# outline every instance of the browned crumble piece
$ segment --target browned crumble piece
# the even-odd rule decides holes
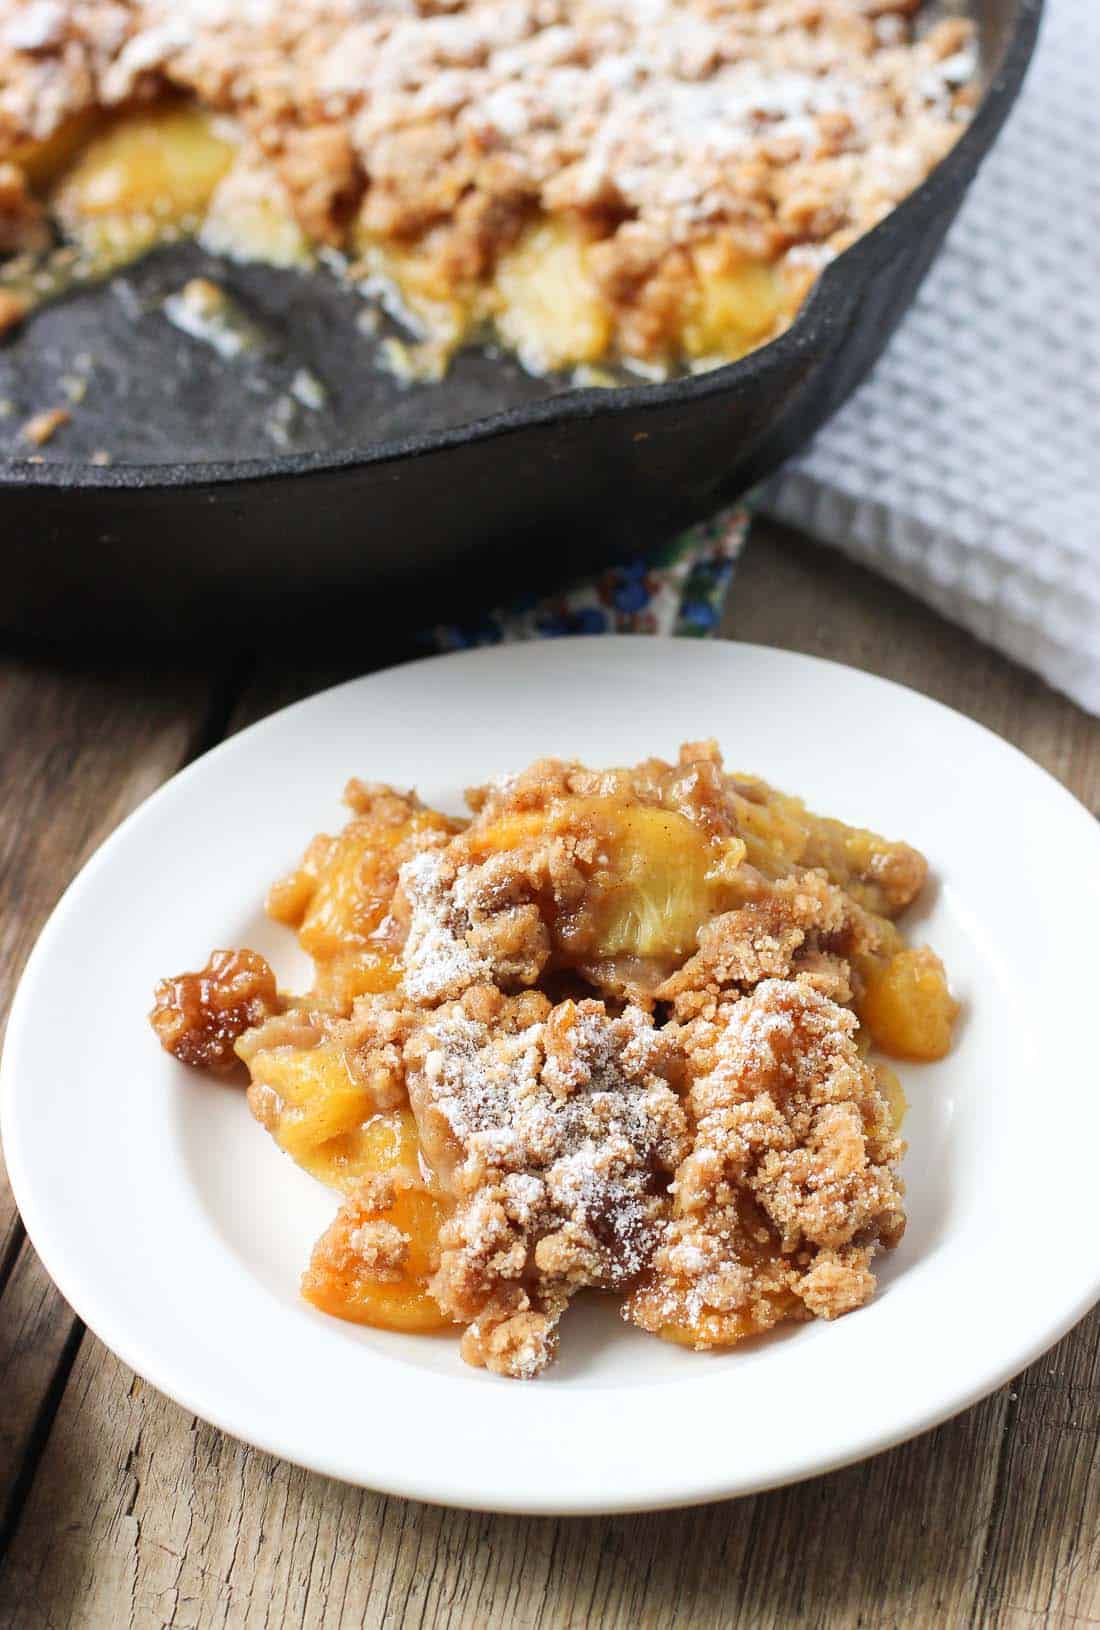
[[[534,985],[550,960],[550,935],[531,896],[539,880],[535,874],[542,856],[533,857],[533,867],[525,867],[517,854],[495,856],[479,865],[464,865],[449,852],[434,848],[418,855],[404,865],[394,914],[409,925],[403,951],[403,987],[412,1000],[425,1004],[456,998],[479,980],[493,979],[510,988]]]
[[[557,1326],[568,1302],[568,1293],[562,1289],[548,1287],[533,1296],[519,1286],[513,1286],[502,1292],[480,1312],[463,1333],[459,1349],[465,1362],[511,1378],[534,1379],[555,1357],[559,1340]]]
[[[265,959],[253,950],[215,950],[204,968],[198,973],[187,973],[159,982],[150,1021],[163,1046],[184,1064],[226,1074],[239,1066],[234,1044],[244,1032],[259,1025],[281,1009],[274,974]]]
[[[698,952],[656,990],[657,998],[673,1002],[676,1016],[685,1020],[700,1013],[713,1012],[716,1001],[732,992],[747,991],[765,979],[800,978],[837,1002],[849,1002],[852,992],[849,956],[875,949],[879,933],[876,922],[820,872],[797,872],[771,883],[746,866],[741,872],[747,898],[740,908],[713,918],[700,929]]]
[[[338,247],[345,241],[348,225],[356,209],[365,184],[360,162],[347,130],[336,123],[321,123],[305,127],[291,126],[284,133],[277,168],[299,222],[312,241]]]
[[[42,204],[33,196],[23,173],[15,164],[0,162],[0,256],[18,253],[37,253],[48,247],[52,236]]]

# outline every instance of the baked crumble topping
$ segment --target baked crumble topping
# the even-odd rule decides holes
[[[788,1319],[837,1316],[863,1304],[875,1289],[869,1265],[878,1249],[898,1243],[905,1223],[898,1167],[904,1147],[873,1068],[861,1057],[853,1040],[856,1018],[801,979],[764,979],[750,994],[689,1023],[678,1034],[691,1077],[687,1106],[694,1129],[692,1149],[674,1174],[674,1213],[651,1267],[623,1310],[626,1317],[643,1327],[701,1347],[724,1345]]]
[[[441,1261],[431,1288],[443,1311],[468,1327],[462,1356],[506,1373],[532,1374],[549,1360],[556,1344],[555,1326],[570,1296],[585,1287],[622,1291],[637,1279],[655,1249],[667,1209],[667,1182],[686,1149],[685,1112],[668,1079],[678,1062],[647,1015],[629,1005],[615,1017],[598,1000],[566,1001],[553,1007],[537,993],[508,998],[491,986],[470,989],[461,1002],[438,1008],[405,1048],[409,1092],[426,1157],[455,1201],[455,1212],[440,1232]]]
[[[344,253],[355,275],[395,294],[440,359],[486,323],[535,370],[618,359],[652,369],[725,360],[770,337],[789,321],[820,268],[914,189],[957,139],[975,101],[972,27],[958,16],[915,29],[916,0],[291,0],[185,0],[0,0],[0,165],[0,246],[41,248],[42,219],[35,191],[63,185],[75,154],[109,113],[184,93],[217,118],[226,151],[194,213],[224,222],[282,211],[310,246]]]
[[[251,1111],[290,1157],[345,1198],[303,1277],[303,1294],[323,1311],[388,1329],[462,1328],[462,1357],[503,1375],[531,1378],[553,1359],[566,1306],[582,1290],[614,1294],[635,1325],[695,1348],[726,1347],[784,1321],[837,1317],[874,1294],[873,1259],[904,1231],[900,1084],[871,1049],[919,1060],[944,1055],[957,1009],[934,951],[907,945],[893,919],[920,893],[927,867],[915,850],[821,816],[755,778],[727,772],[714,743],[688,743],[677,760],[603,772],[552,759],[468,793],[472,820],[449,818],[388,787],[349,784],[353,815],[341,835],[315,838],[298,870],[271,892],[269,910],[296,931],[318,967],[315,987],[303,996],[280,995],[268,963],[251,951],[215,953],[204,972],[161,982],[152,1021],[165,1047],[198,1067],[247,1066]]]

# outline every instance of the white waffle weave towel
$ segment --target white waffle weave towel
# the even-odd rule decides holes
[[[975,182],[936,265],[873,375],[809,448],[769,485],[763,507],[885,574],[1048,680],[1094,713],[1100,713],[1100,0],[1048,0],[1038,51],[1019,103]]]

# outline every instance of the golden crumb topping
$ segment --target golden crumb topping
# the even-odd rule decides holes
[[[905,1227],[898,1167],[904,1149],[873,1068],[861,1057],[853,1039],[855,1017],[803,982],[769,979],[711,1018],[694,1020],[678,1032],[692,1077],[687,1103],[694,1127],[692,1149],[674,1175],[675,1211],[651,1271],[627,1304],[627,1316],[647,1329],[676,1333],[697,1347],[724,1345],[791,1317],[834,1316],[861,1304],[874,1290],[869,1264],[878,1247],[895,1245]]]
[[[647,1014],[629,1006],[615,1017],[598,1000],[568,1001],[553,1007],[537,995],[507,998],[491,987],[474,987],[462,1001],[436,1010],[405,1048],[409,1090],[425,1153],[455,1201],[455,1212],[441,1232],[441,1264],[432,1289],[442,1308],[459,1322],[477,1325],[463,1352],[494,1369],[515,1361],[524,1375],[546,1362],[555,1344],[553,1329],[569,1297],[581,1288],[622,1289],[638,1278],[657,1242],[669,1177],[686,1149],[686,1120],[668,1076],[676,1069],[674,1057]],[[518,1359],[508,1336],[508,1358],[485,1338],[518,1316],[535,1345],[525,1339]]]

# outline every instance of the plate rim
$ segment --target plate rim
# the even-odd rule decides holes
[[[1060,1316],[945,1404],[899,1412],[897,1427],[775,1476],[728,1477],[699,1484],[689,1492],[655,1485],[632,1498],[608,1500],[590,1487],[570,1498],[487,1498],[473,1489],[440,1491],[441,1476],[431,1470],[375,1481],[366,1466],[356,1471],[328,1456],[304,1454],[280,1431],[245,1431],[227,1414],[191,1391],[184,1375],[166,1375],[163,1364],[151,1374],[143,1358],[140,1338],[120,1329],[99,1296],[73,1280],[31,1172],[26,1168],[15,1122],[14,1057],[19,1054],[38,965],[45,962],[82,882],[109,861],[116,842],[160,800],[211,760],[276,722],[383,675],[446,663],[456,665],[548,648],[546,641],[429,656],[350,678],[276,709],[201,754],[154,790],[97,846],[63,892],[43,926],[26,963],[13,1000],[0,1063],[0,1127],[12,1193],[28,1237],[56,1287],[88,1329],[144,1381],[229,1436],[306,1470],[389,1495],[452,1508],[523,1515],[599,1515],[679,1508],[778,1488],[870,1458],[932,1429],[984,1399],[1058,1342],[1100,1299],[1100,1259],[1089,1283],[1067,1302]],[[1090,843],[1100,843],[1100,828],[1089,810],[1050,772],[989,727],[911,687],[832,659],[748,641],[687,642],[670,636],[645,637],[645,647],[684,651],[685,645],[717,653],[757,656],[838,671],[870,685],[901,693],[979,732],[1041,782]],[[574,636],[554,641],[551,648],[638,646],[638,635]]]

